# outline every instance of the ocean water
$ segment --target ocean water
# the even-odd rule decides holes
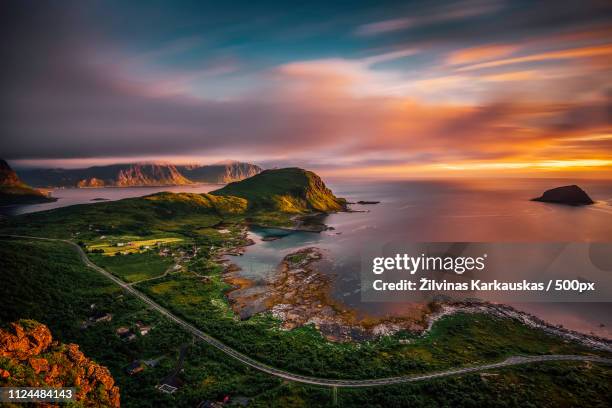
[[[478,179],[480,180],[415,181],[327,180],[328,185],[336,195],[354,202],[359,200],[380,201],[378,205],[352,205],[353,209],[365,212],[338,213],[327,216],[323,222],[335,229],[319,233],[285,231],[253,227],[250,233],[256,244],[247,248],[245,255],[231,259],[242,268],[242,274],[253,279],[262,281],[272,273],[285,255],[303,247],[316,246],[324,250],[329,261],[321,265],[322,271],[333,277],[333,295],[346,304],[364,313],[375,315],[401,315],[404,304],[393,302],[362,302],[360,291],[360,253],[369,245],[388,241],[425,242],[612,242],[612,181],[544,179]],[[554,324],[560,324],[571,329],[612,338],[612,303],[521,303],[512,305]],[[195,186],[85,189],[61,189],[53,191],[53,195],[59,198],[58,202],[28,206],[5,207],[2,212],[9,215],[42,210],[69,205],[95,202],[94,198],[118,199],[145,195],[160,191],[208,192],[221,186],[215,185]],[[571,207],[529,201],[547,189],[568,184],[579,184],[596,202],[595,206]],[[280,236],[276,241],[265,241],[261,239],[269,235]]]
[[[253,228],[250,234],[257,244],[247,248],[245,255],[231,259],[242,268],[244,276],[263,281],[272,272],[285,255],[302,247],[315,246],[324,250],[329,260],[319,267],[333,277],[333,296],[347,305],[369,315],[401,315],[405,304],[394,302],[362,302],[360,288],[361,252],[370,245],[392,241],[415,242],[612,242],[612,181],[591,181],[527,179],[523,180],[483,180],[457,181],[333,182],[327,183],[337,195],[354,202],[361,200],[382,202],[376,205],[351,205],[354,209],[368,212],[341,213],[328,215],[324,222],[335,229],[320,233],[298,232],[289,233],[273,229]],[[553,324],[559,324],[570,329],[612,338],[612,303],[514,303],[516,308],[533,314]],[[571,207],[529,201],[547,189],[573,183],[581,185],[597,203],[593,206]],[[262,241],[265,236],[281,234],[282,238],[272,241]]]

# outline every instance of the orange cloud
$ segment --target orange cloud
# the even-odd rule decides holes
[[[605,44],[603,45],[589,46],[563,50],[546,52],[519,57],[490,61],[459,68],[458,71],[468,71],[514,64],[529,62],[535,62],[551,60],[576,59],[581,58],[605,56],[606,55],[612,55],[612,44]]]
[[[446,62],[451,65],[459,65],[506,56],[513,53],[519,49],[519,47],[514,45],[488,45],[486,46],[474,47],[460,50],[453,52],[447,57]]]
[[[508,72],[497,74],[482,76],[479,78],[482,80],[492,82],[520,81],[529,80],[533,79],[538,77],[536,70],[527,70],[525,71],[520,71]]]

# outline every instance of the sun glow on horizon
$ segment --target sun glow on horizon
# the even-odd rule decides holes
[[[338,177],[350,177],[354,176],[392,178],[403,178],[486,177],[502,177],[506,176],[537,177],[564,176],[571,177],[578,175],[584,176],[588,174],[589,178],[599,178],[612,179],[612,159],[565,159],[561,160],[519,161],[490,161],[425,164],[415,164],[361,167],[348,169],[336,169],[325,171],[326,175]]]

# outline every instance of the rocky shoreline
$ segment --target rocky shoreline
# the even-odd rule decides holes
[[[266,303],[272,314],[282,322],[281,327],[286,330],[311,324],[325,337],[331,341],[356,341],[369,340],[402,330],[414,331],[426,326],[425,317],[430,311],[426,305],[415,305],[414,316],[399,318],[381,318],[359,317],[356,312],[331,297],[331,278],[317,271],[316,264],[324,258],[323,252],[317,248],[310,247],[295,252],[286,256],[281,263],[277,276],[269,283],[266,295]]]
[[[426,316],[432,312],[427,305],[415,304],[414,318],[403,317],[399,318],[394,317],[382,318],[358,317],[356,312],[331,297],[331,278],[315,269],[317,262],[323,259],[324,255],[319,248],[309,247],[289,254],[282,261],[273,277],[264,282],[256,282],[241,276],[239,268],[226,258],[222,259],[225,266],[223,280],[235,288],[226,293],[233,311],[243,320],[255,314],[268,311],[281,321],[281,329],[289,330],[306,325],[313,324],[328,340],[337,342],[370,340],[380,336],[392,334],[402,330],[418,331],[427,327]],[[244,251],[245,247],[231,251],[224,251],[223,255],[233,255]]]
[[[567,340],[577,342],[590,348],[612,352],[612,341],[607,339],[570,330],[552,325],[532,315],[517,310],[510,306],[501,304],[469,302],[436,304],[414,304],[414,308],[406,311],[406,315],[399,317],[374,318],[358,316],[356,312],[331,297],[331,277],[318,271],[317,264],[325,259],[325,254],[321,249],[313,247],[304,248],[287,255],[278,267],[276,273],[266,281],[256,282],[242,276],[239,268],[227,259],[227,255],[237,256],[242,254],[248,246],[255,243],[247,237],[247,227],[242,230],[242,245],[221,251],[217,255],[216,260],[225,265],[223,280],[235,288],[226,294],[235,313],[242,319],[246,319],[258,313],[268,312],[281,321],[280,326],[284,331],[311,324],[328,340],[338,342],[371,340],[383,336],[392,335],[402,331],[408,331],[425,335],[439,319],[456,313],[482,313],[502,318],[509,318]]]

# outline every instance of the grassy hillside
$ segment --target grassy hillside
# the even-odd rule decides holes
[[[320,211],[324,212],[339,211],[345,208],[345,200],[336,197],[315,173],[296,168],[268,170],[248,179],[230,184],[212,193],[174,193],[164,192],[142,197],[64,207],[47,211],[27,214],[8,220],[0,225],[1,229],[5,232],[86,240],[105,235],[167,236],[167,233],[189,234],[193,230],[214,225],[222,221],[252,221],[264,225],[291,226],[290,215]]]
[[[0,186],[0,205],[19,204],[32,204],[53,201],[53,199],[48,197],[41,192],[26,185],[22,185],[18,186]]]
[[[220,196],[234,196],[246,199],[250,210],[274,210],[287,213],[302,213],[314,211],[329,212],[345,210],[346,203],[345,199],[338,198],[325,185],[319,176],[312,172],[297,168],[283,168],[285,169],[266,170],[259,174],[239,182],[232,183],[211,193]]]
[[[244,213],[247,207],[246,200],[235,197],[221,197],[208,194],[180,193],[168,193],[164,192],[142,197],[59,208],[48,211],[28,214],[10,219],[2,224],[5,232],[78,239],[85,240],[102,235],[119,235],[123,234],[154,237],[160,234],[175,233],[187,233],[192,229],[215,225],[224,219]]]

